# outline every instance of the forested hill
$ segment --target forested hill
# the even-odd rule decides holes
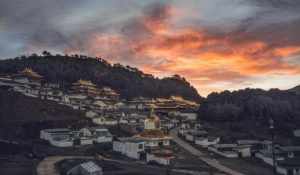
[[[259,89],[245,89],[241,90],[232,92],[226,91],[219,93],[213,93],[208,96],[201,104],[199,111],[199,117],[206,120],[215,121],[240,122],[243,128],[247,128],[251,130],[256,129],[256,126],[251,124],[251,122],[261,125],[268,128],[268,122],[270,118],[274,119],[277,128],[288,129],[300,128],[300,94],[295,92],[296,91],[274,89],[267,91]]]
[[[44,52],[42,56],[35,54],[28,56],[24,56],[11,59],[0,60],[0,74],[16,73],[27,67],[32,69],[42,75],[48,81],[61,84],[65,87],[67,87],[72,83],[80,79],[90,80],[94,83],[100,86],[108,86],[118,91],[123,98],[130,98],[142,96],[147,97],[169,97],[174,95],[178,95],[189,100],[200,101],[202,98],[197,92],[195,88],[190,85],[185,79],[177,75],[170,77],[160,79],[148,74],[146,74],[139,70],[128,66],[124,66],[117,64],[112,65],[100,58],[94,58],[83,56],[74,55],[70,56],[66,55],[52,55],[48,52]]]
[[[298,86],[297,86],[291,89],[289,89],[290,92],[294,92],[300,95],[300,85]]]

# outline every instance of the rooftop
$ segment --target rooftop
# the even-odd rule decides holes
[[[99,172],[97,171],[102,171],[102,167],[101,169],[98,165],[91,161],[90,161],[80,164],[80,166],[90,173]]]
[[[97,86],[89,80],[83,80],[81,79],[76,82],[72,84],[75,85],[79,85],[92,86]]]
[[[144,141],[137,138],[127,137],[122,137],[117,139],[122,142],[128,142],[137,143],[144,142]]]
[[[289,158],[284,160],[278,161],[278,165],[280,166],[287,167],[300,167],[300,158]]]
[[[164,134],[161,130],[157,129],[153,130],[145,130],[139,134],[138,133],[137,137],[150,138],[163,138],[168,137],[168,136]]]
[[[288,152],[295,151],[299,152],[300,150],[300,146],[282,146],[277,148],[281,150],[281,151]]]
[[[25,76],[28,77],[39,79],[43,78],[42,77],[42,76],[38,74],[38,73],[34,71],[30,68],[25,68],[24,70],[20,72],[20,74]]]

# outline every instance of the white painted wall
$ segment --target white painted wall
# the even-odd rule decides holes
[[[170,163],[170,162],[169,158],[163,157],[158,157],[152,154],[147,153],[146,160],[147,162],[154,161],[162,165],[169,165]]]

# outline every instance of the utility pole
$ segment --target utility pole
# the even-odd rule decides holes
[[[269,123],[269,127],[271,132],[272,138],[272,146],[271,144],[272,148],[272,152],[273,168],[273,174],[275,175],[277,174],[276,167],[276,158],[274,144],[274,135],[275,137],[274,128],[274,120],[271,118],[270,117]]]

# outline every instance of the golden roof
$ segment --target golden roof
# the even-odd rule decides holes
[[[43,77],[36,72],[29,68],[25,68],[24,70],[20,72],[22,75],[29,77],[41,79]]]
[[[146,118],[146,120],[158,122],[160,121],[160,119],[155,113],[153,108],[151,108],[149,116]]]
[[[75,85],[79,85],[92,86],[97,86],[89,80],[84,80],[80,79],[76,82],[72,84]]]
[[[161,130],[157,129],[153,130],[145,130],[138,135],[138,137],[149,138],[163,138],[167,136],[167,135],[164,134]]]

